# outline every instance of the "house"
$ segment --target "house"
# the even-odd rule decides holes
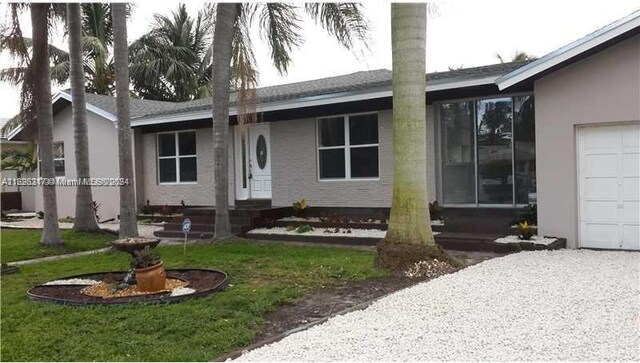
[[[507,63],[428,74],[425,88],[427,107],[427,174],[429,198],[467,217],[489,220],[494,216],[512,215],[527,203],[537,202],[539,234],[566,238],[569,247],[640,250],[640,10],[533,62]],[[229,205],[256,199],[270,200],[272,206],[286,206],[304,197],[311,206],[353,208],[389,208],[392,194],[392,115],[391,70],[374,70],[316,80],[257,89],[255,109],[259,122],[239,126],[234,94],[231,99],[230,122]],[[136,204],[213,206],[211,99],[179,103],[132,100],[131,111],[134,142]],[[115,98],[87,94],[92,177],[117,177],[117,147],[115,126]],[[64,143],[65,176],[73,178],[73,146],[68,92],[60,92],[54,100],[55,139]],[[117,188],[94,188],[94,195],[109,215],[117,213]],[[73,215],[73,188],[59,188],[60,215]]]

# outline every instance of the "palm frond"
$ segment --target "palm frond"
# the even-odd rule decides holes
[[[238,120],[239,124],[253,123],[256,119],[256,108],[257,102],[255,90],[258,74],[254,52],[250,36],[250,27],[251,7],[244,6],[238,11],[234,26],[234,35],[232,41],[232,86],[236,91],[236,106],[238,110]]]
[[[269,46],[271,58],[276,68],[280,74],[285,74],[291,61],[290,52],[296,47],[302,44],[303,40],[300,34],[300,19],[297,14],[295,5],[280,3],[267,3],[262,5],[259,17],[259,27],[261,36],[266,40]]]
[[[358,42],[368,48],[369,44],[369,37],[368,35],[370,28],[369,24],[363,13],[362,5],[358,3],[307,3],[304,8],[314,21],[322,26],[329,34],[333,36],[347,49],[352,50]]]

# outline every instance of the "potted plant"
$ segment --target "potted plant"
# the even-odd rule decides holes
[[[305,218],[306,216],[306,212],[309,206],[304,198],[300,200],[293,203],[292,202],[293,211],[294,209],[294,214],[298,217]]]
[[[136,284],[139,291],[150,292],[157,292],[165,289],[166,276],[162,261],[159,255],[155,253],[147,246],[142,250],[136,252],[132,262],[132,266],[135,270],[136,280]]]

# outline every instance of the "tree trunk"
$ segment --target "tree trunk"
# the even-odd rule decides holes
[[[50,4],[32,3],[31,8],[32,34],[33,41],[32,72],[31,76],[34,83],[33,92],[35,103],[38,133],[38,140],[41,163],[40,174],[44,181],[42,188],[43,194],[44,224],[40,244],[49,245],[62,245],[58,222],[57,204],[53,155],[53,124],[50,74],[48,44],[48,16]]]
[[[425,96],[426,78],[426,58],[425,54],[426,36],[426,4],[405,4],[393,3],[392,8],[392,51],[393,83],[394,181],[392,205],[386,241],[399,243],[435,244],[430,224],[428,209],[426,169],[426,100]]]
[[[393,110],[393,127],[394,179],[392,203],[388,228],[385,238],[378,244],[376,260],[377,265],[391,270],[402,275],[418,262],[436,259],[458,265],[457,261],[451,259],[441,247],[435,244],[430,222],[428,207],[426,171],[426,59],[425,51],[426,41],[426,4],[412,3],[393,3],[391,7],[392,23]]]
[[[77,178],[81,181],[90,178],[89,153],[84,79],[82,39],[80,3],[67,3],[67,22],[69,41],[70,75],[74,132],[76,170]],[[91,232],[100,230],[95,217],[92,206],[93,200],[91,186],[81,183],[76,188],[76,205],[75,210],[74,231]]]
[[[232,3],[218,3],[217,8],[213,44],[214,53],[212,70],[213,92],[213,125],[214,147],[214,177],[215,199],[215,225],[214,240],[224,239],[231,236],[229,213],[228,209],[229,191],[228,165],[229,119],[229,92],[231,72],[232,45],[234,24],[238,9],[238,4]]]
[[[119,234],[120,238],[133,237],[138,236],[136,212],[133,167],[132,148],[132,140],[129,110],[129,80],[127,34],[126,21],[126,3],[113,3],[112,8],[114,43],[114,58],[116,81],[117,114],[119,165],[120,179],[124,182],[120,187],[120,221]]]

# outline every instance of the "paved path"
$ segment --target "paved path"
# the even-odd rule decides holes
[[[50,256],[32,259],[12,262],[6,263],[11,266],[16,266],[25,265],[43,262],[63,259],[82,256],[104,252],[108,251],[111,247],[106,247],[104,248],[91,250],[78,252],[74,253]]]
[[[7,222],[4,221],[0,222],[0,228],[29,229],[43,229],[43,220],[36,217],[33,218],[18,220]],[[160,224],[142,224],[138,223],[138,232],[141,237],[154,237],[153,232],[164,229]],[[119,222],[108,222],[98,224],[102,230],[108,230],[117,233],[119,230]],[[73,229],[73,223],[59,222],[59,229]]]
[[[241,356],[238,360],[263,361],[308,361],[471,360],[640,360],[640,337],[637,330],[640,325],[640,253],[560,250],[524,252],[490,260],[449,275],[400,291],[376,302],[367,309],[336,317],[322,324]]]

